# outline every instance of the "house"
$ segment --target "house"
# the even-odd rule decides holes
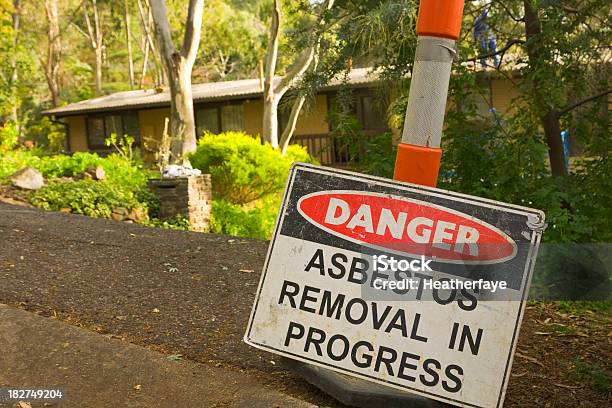
[[[120,92],[47,110],[44,114],[51,116],[65,125],[69,151],[91,151],[103,154],[110,152],[110,148],[103,143],[111,133],[131,135],[141,149],[145,160],[153,160],[154,147],[161,138],[164,130],[165,120],[170,114],[170,95],[168,90],[149,89]],[[352,94],[355,99],[355,115],[366,135],[379,134],[390,130],[384,112],[380,112],[377,104],[375,88],[377,81],[367,68],[352,69],[345,80],[336,79],[320,89],[311,107],[301,115],[291,142],[305,146],[323,165],[344,165],[348,157],[340,149],[330,134],[328,114],[339,89],[345,86],[352,88]],[[204,132],[243,131],[252,135],[261,135],[263,107],[261,79],[246,79],[193,85],[194,109],[198,136]],[[489,77],[490,96],[475,98],[485,116],[492,104],[500,114],[507,111],[518,91],[502,77]]]

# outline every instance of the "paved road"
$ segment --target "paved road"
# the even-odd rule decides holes
[[[250,373],[268,386],[321,405],[336,406],[335,401],[282,367],[274,355],[251,348],[242,341],[267,248],[267,242],[226,236],[147,228],[131,224],[0,204],[0,281],[0,302],[49,316],[167,354],[181,354],[188,360]]]
[[[92,408],[123,407],[137,408],[212,407],[263,408],[276,407],[316,408],[315,406],[287,396],[263,386],[251,376],[228,369],[190,362],[169,360],[168,356],[125,342],[113,339],[51,319],[38,316],[32,313],[0,304],[0,342],[2,349],[0,356],[0,385],[20,386],[57,387],[62,389],[64,398],[60,401],[47,403],[47,407],[77,408],[86,407]]]

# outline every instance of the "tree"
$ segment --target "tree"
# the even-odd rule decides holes
[[[11,56],[11,92],[13,96],[12,113],[12,119],[18,135],[20,131],[20,123],[18,113],[18,105],[19,105],[17,89],[18,75],[18,51],[17,53],[19,38],[19,29],[21,9],[20,0],[13,0],[13,7],[14,9],[12,14],[13,30],[13,52]]]
[[[191,84],[191,76],[200,40],[204,0],[190,0],[188,10],[182,47],[179,52],[174,46],[169,24],[165,0],[150,0],[150,5],[162,56],[169,84],[171,97],[171,116],[170,120],[172,141],[171,151],[173,163],[179,162],[188,163],[186,155],[196,150],[196,133]]]
[[[282,145],[284,153],[289,143],[305,100],[303,95],[298,96],[294,102],[286,129],[279,141],[278,128],[279,123],[278,112],[279,105],[282,98],[292,86],[296,85],[303,77],[305,73],[315,65],[319,54],[321,39],[326,27],[326,22],[329,17],[328,12],[333,6],[335,0],[326,0],[321,6],[321,11],[314,26],[311,30],[311,42],[299,54],[282,79],[275,81],[275,75],[279,53],[279,41],[281,26],[282,9],[280,0],[275,0],[272,14],[270,32],[265,62],[264,84],[263,97],[264,103],[262,131],[264,140],[277,150]]]
[[[565,80],[565,89],[560,89],[559,79],[567,76],[566,72],[560,72],[558,65],[562,63],[566,63],[566,69],[570,75],[575,76],[576,63],[566,56],[574,54],[576,50],[560,48],[563,44],[559,37],[566,37],[565,29],[570,28],[574,30],[575,47],[584,48],[579,51],[586,62],[590,64],[597,63],[593,56],[591,48],[596,44],[586,44],[581,41],[580,31],[591,30],[594,22],[590,21],[602,4],[596,1],[590,3],[588,10],[582,4],[582,13],[579,9],[573,8],[566,3],[565,7],[548,7],[536,8],[531,0],[523,0],[524,14],[523,18],[526,40],[525,46],[529,62],[528,74],[532,84],[533,104],[540,115],[546,141],[548,148],[551,171],[554,176],[568,176],[568,170],[565,165],[565,158],[564,147],[560,136],[561,132],[561,116],[586,103],[611,93],[612,89],[604,89],[573,104],[566,104],[573,87]],[[539,12],[547,15],[547,25],[543,27]],[[550,52],[551,46],[545,42],[553,40],[556,52]],[[583,74],[594,67],[582,66]],[[558,98],[550,98],[549,94],[561,96]],[[561,34],[557,31],[559,26],[563,27]],[[568,106],[559,106],[560,103]]]
[[[126,39],[126,45],[128,56],[128,74],[130,89],[134,89],[134,67],[132,51],[131,40],[130,18],[128,0],[124,0],[124,16]]]
[[[51,103],[53,107],[58,107],[60,99],[60,69],[62,49],[58,11],[57,0],[45,0],[45,13],[47,21],[47,38],[48,44],[47,49],[46,62],[40,62],[44,67],[45,75],[51,97]]]
[[[94,51],[95,55],[95,91],[96,95],[102,95],[102,68],[103,60],[104,38],[100,16],[97,4],[97,0],[89,0],[91,3],[93,18],[93,26],[90,18],[86,0],[82,4],[83,10],[84,20],[86,24],[87,32],[79,31],[88,38],[91,47]]]
[[[142,89],[145,80],[149,62],[149,56],[151,52],[154,59],[154,64],[156,71],[156,80],[155,85],[160,86],[165,84],[161,59],[152,33],[153,29],[153,19],[151,9],[147,4],[146,11],[141,0],[137,0],[138,4],[141,28],[142,38],[141,47],[143,55],[143,60],[139,87]]]

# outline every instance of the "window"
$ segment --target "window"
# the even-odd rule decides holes
[[[88,144],[90,149],[95,150],[111,150],[105,144],[105,140],[113,133],[119,137],[124,135],[128,135],[134,138],[134,146],[140,146],[140,133],[138,117],[136,113],[124,113],[122,114],[115,114],[91,116],[87,118],[87,122]]]
[[[196,112],[197,135],[200,136],[206,132],[210,132],[215,134],[219,133],[219,117],[217,108],[200,108]]]
[[[244,129],[243,116],[243,105],[227,105],[221,107],[221,122],[223,131],[241,131]]]
[[[210,107],[196,107],[196,122],[197,135],[200,136],[206,132],[217,133],[229,131],[244,131],[244,106],[241,104],[229,104]]]
[[[381,109],[376,103],[377,103],[372,96],[361,96],[361,123],[364,130],[386,130],[388,126],[384,112],[380,113]]]

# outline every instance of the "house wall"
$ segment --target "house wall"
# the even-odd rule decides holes
[[[509,80],[500,78],[496,78],[491,81],[490,87],[493,104],[499,114],[503,115],[507,114],[511,114],[516,107],[516,102],[513,100],[520,95],[519,89]]]
[[[319,94],[312,105],[304,111],[298,121],[293,141],[300,144],[307,146],[313,150],[330,150],[325,148],[330,141],[324,137],[330,131],[327,121],[328,107],[328,98],[326,94]],[[144,160],[150,162],[154,161],[155,153],[162,137],[165,118],[170,117],[170,112],[169,108],[145,109],[138,111],[138,115],[142,144],[142,152]],[[492,101],[499,114],[507,114],[516,108],[511,101],[519,95],[518,89],[508,80],[504,78],[492,78],[489,83],[489,87],[492,93]],[[61,119],[69,126],[69,138],[71,151],[88,151],[86,115],[65,117]],[[244,132],[256,136],[261,134],[263,109],[263,100],[259,98],[242,102],[244,109]],[[488,103],[483,99],[482,107],[483,115],[488,115]],[[402,131],[398,130],[398,134]]]
[[[327,95],[323,94],[317,95],[313,104],[301,114],[296,125],[295,135],[325,134],[329,132],[329,126],[326,120],[328,111],[327,99]]]
[[[151,162],[155,161],[155,153],[157,150],[163,134],[165,122],[165,118],[170,118],[170,108],[160,108],[158,109],[146,109],[138,111],[139,125],[141,137],[143,161]]]
[[[263,99],[255,99],[246,101],[243,105],[244,113],[244,121],[245,133],[255,136],[261,135],[262,129],[263,103]]]
[[[88,151],[88,146],[86,128],[86,122],[84,114],[79,116],[73,116],[62,118],[62,122],[66,123],[68,126],[68,138],[70,150],[74,152],[79,151]]]

